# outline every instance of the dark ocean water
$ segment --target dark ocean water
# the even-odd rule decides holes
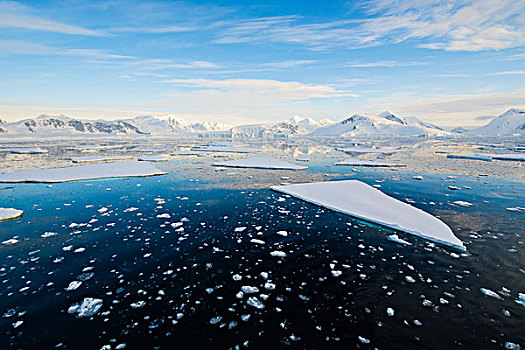
[[[501,349],[518,343],[525,348],[525,305],[517,303],[518,293],[525,293],[524,212],[506,210],[525,204],[525,185],[482,177],[457,177],[449,180],[471,188],[452,192],[441,176],[425,175],[425,181],[414,181],[408,172],[381,176],[366,171],[353,178],[381,186],[381,190],[398,199],[414,201],[414,205],[442,218],[467,246],[468,254],[460,254],[399,232],[412,246],[399,245],[386,239],[392,232],[265,189],[216,189],[172,174],[161,178],[121,179],[55,184],[52,188],[35,184],[0,186],[0,205],[16,207],[25,211],[23,219],[0,224],[0,242],[17,236],[19,244],[0,247],[0,348],[46,349],[50,348],[99,349],[108,344],[112,349],[187,348],[315,348],[446,349],[455,347],[469,349]],[[102,299],[102,306],[94,316],[78,318],[67,310],[87,297]],[[457,199],[474,203],[468,208],[450,204]],[[65,290],[72,281],[83,281],[79,288],[70,292]],[[482,294],[481,287],[494,292],[493,297]],[[285,252],[285,257],[271,256],[274,251]]]

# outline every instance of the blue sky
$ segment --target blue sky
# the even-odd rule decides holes
[[[390,110],[404,116],[413,115],[440,125],[477,125],[486,123],[482,116],[499,115],[509,107],[525,107],[525,0],[436,1],[432,0],[320,1],[210,1],[186,2],[164,1],[0,1],[0,118],[8,121],[37,116],[42,113],[67,115],[75,117],[110,119],[139,115],[172,113],[190,120],[208,119],[235,124],[286,119],[293,115],[342,120],[347,114]]]

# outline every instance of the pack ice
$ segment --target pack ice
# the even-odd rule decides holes
[[[375,188],[357,180],[338,181],[296,184],[281,186],[273,186],[271,189],[329,209],[400,231],[401,231],[463,251],[467,251],[465,247],[445,223],[428,213],[389,196]]]

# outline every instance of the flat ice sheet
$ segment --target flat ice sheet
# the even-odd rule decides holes
[[[57,168],[13,171],[0,174],[0,183],[21,183],[25,182],[34,183],[56,183],[80,180],[88,180],[102,178],[129,177],[144,177],[168,174],[158,169],[149,162],[117,162],[115,163],[108,163],[94,164]]]
[[[352,147],[348,148],[336,148],[336,150],[341,151],[347,153],[359,153],[364,154],[369,153],[388,154],[392,154],[394,153],[407,151],[407,149],[378,149],[374,148],[358,147]]]
[[[164,162],[169,161],[169,157],[161,155],[146,155],[138,158],[138,161],[160,162]]]
[[[389,196],[375,188],[357,180],[339,181],[296,184],[283,186],[273,186],[271,189],[335,211],[400,231],[406,232],[462,251],[467,251],[463,244],[445,223],[428,213]]]
[[[248,158],[228,161],[217,163],[212,164],[213,166],[224,167],[247,168],[265,169],[284,170],[304,170],[309,167],[294,164],[284,161],[268,157],[254,157],[252,158]]]
[[[17,219],[23,215],[23,211],[21,210],[16,209],[12,208],[0,208],[0,222]]]
[[[195,155],[197,156],[206,155],[210,153],[211,152],[201,151],[175,151],[170,154],[173,156],[191,156]]]
[[[448,153],[447,158],[466,159],[473,160],[492,161],[492,157],[487,156],[483,155],[464,155],[449,154]]]
[[[48,150],[40,148],[36,147],[38,148],[4,148],[0,149],[0,152],[6,152],[16,154],[43,154],[48,153]]]
[[[334,165],[347,166],[353,166],[374,167],[403,167],[407,166],[405,164],[393,163],[385,163],[368,160],[352,159],[348,159],[346,160],[334,163]]]
[[[497,160],[517,161],[525,161],[525,154],[517,154],[510,153],[506,154],[476,154],[476,156],[490,157],[491,158]]]
[[[87,157],[83,157],[71,158],[72,163],[83,163],[96,162],[100,162],[118,160],[128,160],[133,158],[130,156],[89,156]]]
[[[261,151],[259,149],[240,147],[222,147],[204,146],[200,146],[198,147],[194,147],[193,146],[192,151],[196,151],[215,152],[220,152],[239,153],[256,153]]]

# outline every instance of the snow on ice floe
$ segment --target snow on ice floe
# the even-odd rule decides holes
[[[80,180],[88,180],[102,178],[133,177],[143,177],[163,175],[168,174],[158,169],[149,162],[121,162],[117,163],[106,163],[57,168],[12,171],[6,173],[0,174],[0,183],[20,183],[24,182],[35,183],[56,183]]]
[[[448,153],[447,158],[460,159],[477,160],[488,161],[492,161],[492,158],[488,156],[474,155],[461,155],[453,154],[449,154]]]
[[[301,166],[284,161],[268,157],[252,157],[254,158],[249,158],[234,160],[218,163],[211,164],[214,166],[224,167],[247,168],[265,169],[286,170],[304,170],[309,168],[305,166]]]
[[[192,151],[211,152],[218,152],[239,153],[256,153],[261,151],[258,149],[242,147],[231,147],[211,146],[196,146],[191,149]]]
[[[85,317],[90,317],[98,313],[101,308],[104,302],[100,299],[88,297],[84,298],[82,302],[72,305],[68,310],[68,314],[75,314],[78,318]]]
[[[138,161],[160,162],[164,162],[169,161],[169,157],[161,155],[146,155],[138,158]]]
[[[519,154],[509,153],[507,154],[476,154],[476,156],[483,157],[489,157],[492,159],[496,160],[517,161],[525,161],[525,154]]]
[[[409,150],[405,149],[380,149],[376,148],[358,147],[350,147],[348,148],[334,148],[338,151],[341,151],[345,153],[354,153],[365,154],[369,153],[384,154],[391,154],[399,152],[404,152]]]
[[[446,224],[437,218],[426,212],[389,196],[375,188],[357,180],[338,181],[296,184],[284,186],[273,186],[271,189],[329,209],[400,231],[406,232],[462,251],[467,251],[462,242],[457,238]]]
[[[16,209],[12,208],[0,208],[0,222],[18,219],[19,218],[23,215],[23,211],[21,210]]]
[[[400,244],[408,245],[412,245],[411,243],[407,241],[402,239],[396,234],[392,234],[387,237],[387,239],[393,242]]]
[[[173,156],[198,156],[207,155],[211,152],[203,151],[175,151],[170,154]]]
[[[44,154],[48,153],[48,150],[37,147],[35,148],[2,148],[1,147],[0,152],[4,152],[16,154]]]
[[[350,159],[334,163],[334,165],[347,166],[353,166],[374,167],[403,167],[407,166],[405,164],[393,163],[378,162],[370,160]]]
[[[70,158],[73,163],[83,163],[98,162],[102,162],[120,160],[128,160],[134,158],[131,156],[89,156],[87,157],[82,157]]]

